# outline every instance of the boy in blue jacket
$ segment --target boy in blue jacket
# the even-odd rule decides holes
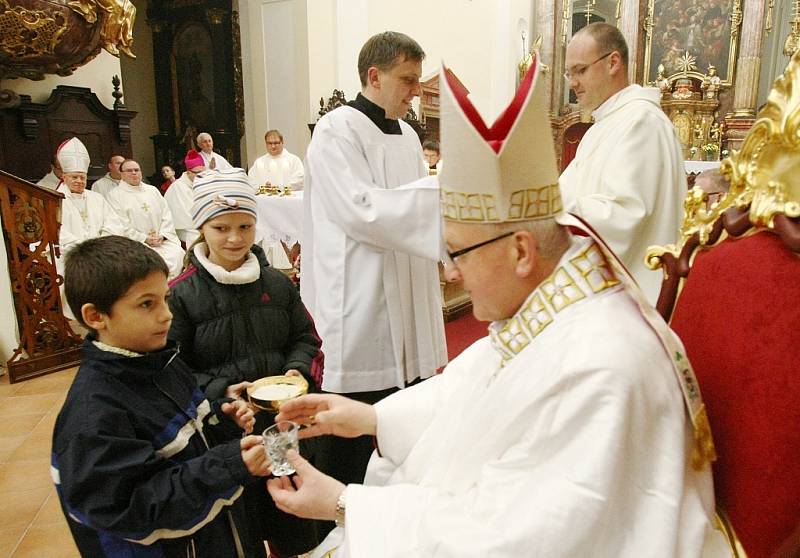
[[[255,417],[244,401],[222,400],[211,404],[197,387],[192,373],[166,338],[172,318],[168,303],[167,266],[158,254],[143,244],[117,235],[87,240],[68,253],[65,266],[65,287],[67,300],[76,317],[90,332],[83,345],[83,360],[54,428],[51,470],[63,511],[82,556],[247,557],[265,557],[264,545],[241,514],[239,498],[245,485],[269,474],[269,462],[259,436],[240,436],[251,433]]]

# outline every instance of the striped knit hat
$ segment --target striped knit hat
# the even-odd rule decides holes
[[[248,213],[257,218],[256,199],[246,173],[241,168],[232,168],[227,170],[207,172],[200,174],[193,183],[193,194],[192,217],[195,228],[200,229],[205,222],[223,213],[230,212]]]

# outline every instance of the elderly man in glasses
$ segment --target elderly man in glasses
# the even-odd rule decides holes
[[[448,162],[439,177],[448,256],[447,280],[460,281],[471,294],[476,318],[492,322],[487,336],[473,344],[434,378],[390,396],[372,406],[334,394],[314,394],[283,403],[278,417],[307,424],[300,437],[327,434],[350,437],[368,433],[378,442],[364,483],[344,486],[295,454],[289,455],[298,477],[270,479],[267,486],[279,508],[304,517],[336,520],[338,526],[312,554],[312,558],[579,557],[615,557],[712,558],[726,555],[724,540],[713,524],[714,504],[710,462],[714,450],[700,395],[681,345],[612,254],[578,218],[562,214],[554,151],[543,85],[532,68],[500,121],[488,128],[472,105],[463,86],[447,72],[440,77],[443,150]]]
[[[597,231],[627,266],[653,305],[660,291],[661,273],[647,269],[644,262],[648,245],[675,243],[683,215],[682,204],[687,188],[682,151],[673,126],[660,108],[660,90],[629,83],[628,75],[628,49],[624,38],[616,27],[603,23],[592,23],[576,33],[567,47],[564,76],[577,97],[580,109],[592,113],[595,122],[582,139],[574,158],[559,179],[566,210],[581,216]]]

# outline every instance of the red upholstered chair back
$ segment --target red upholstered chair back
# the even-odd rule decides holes
[[[652,247],[647,251],[650,267],[663,266],[665,273],[657,308],[681,338],[698,379],[719,458],[713,465],[717,502],[749,558],[800,556],[800,94],[800,51],[774,85],[764,108],[759,114],[738,152],[722,162],[721,171],[730,180],[730,192],[715,204],[707,205],[707,195],[697,188],[690,190],[685,202],[686,215],[681,230],[683,241],[680,246]]]
[[[800,256],[789,250],[777,235],[766,231],[742,239],[728,238],[710,250],[700,251],[696,256],[673,313],[671,325],[681,338],[695,370],[704,399],[718,454],[714,467],[716,495],[750,558],[770,557],[800,523]]]

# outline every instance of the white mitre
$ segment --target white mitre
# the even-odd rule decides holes
[[[480,115],[467,96],[467,92],[452,72],[443,67],[440,78],[441,143],[442,159],[448,161],[439,175],[442,211],[445,220],[469,223],[495,223],[534,220],[554,217],[562,211],[555,152],[545,97],[545,81],[540,78],[539,55],[535,52],[533,63],[523,79],[513,100],[491,127],[487,127]]]
[[[60,144],[57,153],[57,158],[62,168],[63,172],[67,173],[80,172],[87,173],[89,168],[90,160],[89,154],[83,143],[78,138],[74,137]]]

